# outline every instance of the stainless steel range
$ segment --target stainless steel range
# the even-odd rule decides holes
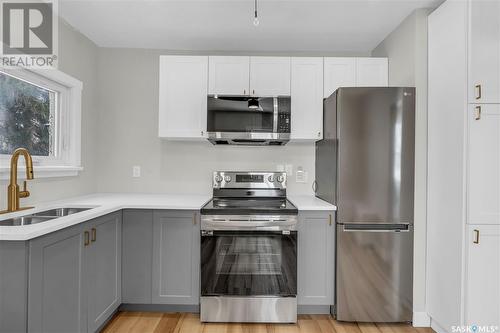
[[[286,174],[282,172],[213,172],[213,199],[201,209],[201,322],[275,322],[292,323],[297,321],[297,213],[297,209],[286,197]]]

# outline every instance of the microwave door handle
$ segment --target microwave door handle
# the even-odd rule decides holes
[[[273,133],[277,133],[278,131],[278,99],[277,97],[273,97]]]

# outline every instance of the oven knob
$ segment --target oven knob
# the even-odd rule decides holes
[[[219,175],[216,175],[218,176],[215,176],[215,180],[218,184],[219,183],[224,179]]]
[[[271,174],[268,178],[268,181],[272,183],[273,181],[274,183],[274,178]]]
[[[227,175],[224,177],[225,182],[230,182],[231,180],[231,176]]]
[[[277,177],[277,181],[281,183],[284,181],[284,176],[281,176],[281,175]]]

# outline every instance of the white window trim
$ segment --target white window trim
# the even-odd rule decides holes
[[[60,158],[51,160],[42,161],[33,156],[34,170],[34,178],[77,176],[79,172],[83,170],[81,163],[81,103],[83,83],[80,81],[58,70],[52,69],[6,69],[0,67],[0,70],[4,72],[36,84],[50,88],[46,80],[52,81],[57,90],[64,90],[60,106],[60,116],[61,122],[66,122],[60,126],[65,126],[66,130],[61,139]],[[10,155],[0,155],[0,180],[8,179],[10,175]],[[25,178],[25,173],[24,162],[21,157],[19,164],[19,178]]]

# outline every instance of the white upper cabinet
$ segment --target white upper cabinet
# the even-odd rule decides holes
[[[205,137],[206,127],[206,123],[208,76],[208,56],[160,56],[159,101],[159,137],[178,139],[201,138]]]
[[[484,105],[469,105],[469,143],[468,147],[469,153],[468,184],[469,191],[468,196],[468,223],[473,224],[500,224],[500,115],[500,105],[494,104],[488,104]]]
[[[301,140],[315,139],[317,140],[322,138],[323,115],[323,58],[293,57],[291,61],[291,138]]]
[[[500,1],[478,1],[474,0],[469,2],[470,9],[469,32],[469,103],[500,103]]]
[[[465,325],[492,326],[500,326],[500,226],[470,225],[468,228],[468,238],[467,279],[465,313]]]
[[[290,96],[291,85],[290,76],[290,57],[250,57],[250,94],[257,96]]]
[[[356,86],[361,87],[381,87],[388,86],[388,58],[356,58]]]
[[[250,57],[246,56],[209,56],[209,94],[236,95],[249,95],[250,76]]]
[[[334,91],[340,87],[356,87],[356,62],[355,58],[346,58],[336,57],[334,58],[324,58],[324,92],[323,97],[326,98],[330,96]]]

